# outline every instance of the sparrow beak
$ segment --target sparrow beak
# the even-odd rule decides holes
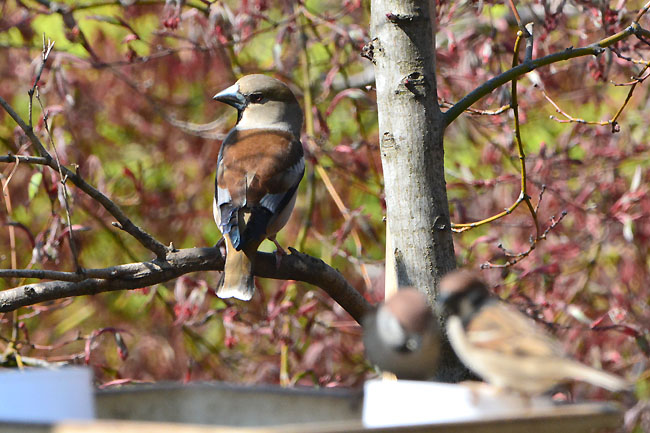
[[[239,93],[239,86],[236,82],[235,84],[223,90],[215,95],[213,99],[230,105],[240,111],[244,109],[247,105],[247,101],[243,94]]]

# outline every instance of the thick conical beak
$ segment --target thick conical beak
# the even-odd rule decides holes
[[[234,107],[238,110],[243,110],[247,103],[246,98],[239,91],[239,86],[237,83],[233,85],[216,94],[213,99],[230,105]]]

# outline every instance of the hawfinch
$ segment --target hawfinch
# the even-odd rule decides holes
[[[303,149],[300,140],[303,117],[301,109],[293,93],[283,82],[267,76],[255,74],[242,77],[233,85],[215,95],[213,99],[229,104],[238,110],[238,121],[222,143],[217,162],[215,199],[213,205],[214,218],[225,239],[226,249],[226,259],[223,277],[216,294],[222,298],[233,297],[242,300],[251,300],[255,290],[252,261],[261,242],[268,237],[281,249],[275,238],[276,233],[287,223],[295,203],[298,187],[304,172]]]
[[[513,307],[490,295],[485,284],[473,273],[468,271],[455,271],[445,276],[440,283],[439,302],[448,315],[447,332],[451,345],[462,362],[489,383],[497,387],[509,389],[529,396],[543,393],[558,384],[570,380],[579,380],[613,391],[625,390],[630,386],[624,379],[580,363],[567,357],[557,341],[532,319]]]
[[[413,288],[402,288],[375,311],[369,314],[362,320],[364,345],[367,358],[382,370],[391,372],[400,379],[425,380],[433,378],[436,372],[440,348],[440,333],[437,319],[425,295]]]

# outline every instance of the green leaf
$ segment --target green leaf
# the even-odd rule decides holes
[[[42,181],[43,173],[38,171],[34,173],[30,179],[28,187],[28,196],[30,201],[32,200],[38,191],[39,188]]]

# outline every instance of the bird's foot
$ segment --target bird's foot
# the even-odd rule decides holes
[[[486,390],[492,392],[493,388],[489,385],[483,382],[475,381],[463,381],[458,384],[465,387],[469,390],[470,396],[470,403],[475,406],[479,404],[482,396],[486,393]]]
[[[288,255],[287,253],[282,247],[276,239],[275,237],[271,237],[273,238],[268,238],[275,244],[276,248],[275,254],[276,264],[276,269],[280,268],[283,257]]]

